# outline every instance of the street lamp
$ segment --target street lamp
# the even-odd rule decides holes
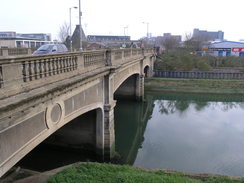
[[[72,29],[71,16],[71,12],[72,8],[77,9],[77,7],[71,7],[70,9],[69,7],[70,19],[70,49],[72,52]]]
[[[128,24],[125,28],[124,26],[124,36],[126,36],[126,31],[125,31],[127,28],[127,35],[128,33]]]
[[[69,8],[70,18],[70,36],[72,36],[72,30],[71,17],[71,12],[72,8],[77,9],[79,7],[74,6],[76,7],[73,7]]]
[[[125,48],[126,48],[126,43],[125,45],[126,39],[126,34],[125,30],[127,29],[127,33],[128,31],[128,24],[125,28],[124,26],[124,40],[123,38],[124,42],[122,47]]]
[[[147,24],[147,36],[145,37],[149,38],[149,22],[142,22],[143,24]]]
[[[81,1],[79,0],[79,20],[80,34],[80,51],[82,51],[82,33],[81,20],[82,13],[81,10]]]

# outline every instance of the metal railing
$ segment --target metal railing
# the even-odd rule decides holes
[[[182,78],[199,79],[244,79],[244,73],[235,73],[217,72],[194,72],[176,71],[161,71],[157,70],[153,72],[155,77],[169,78]]]

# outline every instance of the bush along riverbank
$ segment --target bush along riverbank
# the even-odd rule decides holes
[[[244,94],[244,81],[242,80],[225,80],[203,79],[195,79],[163,78],[146,78],[145,81],[145,90],[148,91],[157,91],[178,92],[197,93],[201,93],[232,94]]]
[[[45,182],[48,183],[88,183],[86,182],[93,183],[239,183],[244,182],[244,179],[239,178],[234,178],[223,176],[216,176],[191,174],[177,173],[178,172],[160,170],[150,171],[138,168],[134,168],[130,166],[122,165],[105,164],[93,163],[79,163],[72,166],[64,170],[50,178]]]

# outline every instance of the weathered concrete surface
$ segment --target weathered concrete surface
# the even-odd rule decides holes
[[[131,82],[130,87],[125,87],[128,94],[134,94],[138,98],[143,97],[144,75],[144,67],[152,67],[153,61],[153,54],[149,53],[145,56],[141,55],[140,50],[132,50],[127,53],[127,57],[124,56],[124,50],[118,50],[111,54],[111,64],[105,63],[105,52],[83,53],[84,54],[77,53],[69,55],[62,55],[33,57],[20,59],[12,68],[11,66],[12,62],[7,59],[5,63],[0,60],[0,81],[3,80],[3,85],[0,85],[0,92],[5,92],[0,98],[0,177],[23,157],[39,144],[58,130],[78,117],[90,111],[97,111],[87,119],[86,132],[82,131],[82,125],[75,126],[75,131],[72,126],[65,130],[60,131],[58,136],[65,136],[65,143],[73,142],[68,138],[86,138],[82,141],[76,141],[77,143],[72,145],[80,147],[87,142],[95,147],[97,153],[106,159],[110,159],[113,154],[114,144],[114,109],[116,102],[114,99],[114,93],[120,88],[121,84],[133,75],[137,75],[135,82]],[[7,76],[14,81],[8,83],[5,77]],[[8,69],[9,73],[7,75],[5,69]],[[14,70],[18,71],[13,75]],[[70,130],[74,130],[73,135]]]

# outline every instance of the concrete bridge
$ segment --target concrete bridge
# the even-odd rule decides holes
[[[106,50],[86,52],[78,52],[63,54],[36,56],[4,57],[0,58],[0,169],[0,177],[40,143],[44,141],[48,143],[80,149],[84,148],[92,150],[105,160],[109,160],[113,156],[115,139],[114,134],[114,108],[116,104],[115,97],[132,97],[137,100],[142,100],[144,93],[144,77],[152,76],[153,64],[155,58],[153,49],[120,49],[118,50]]]

